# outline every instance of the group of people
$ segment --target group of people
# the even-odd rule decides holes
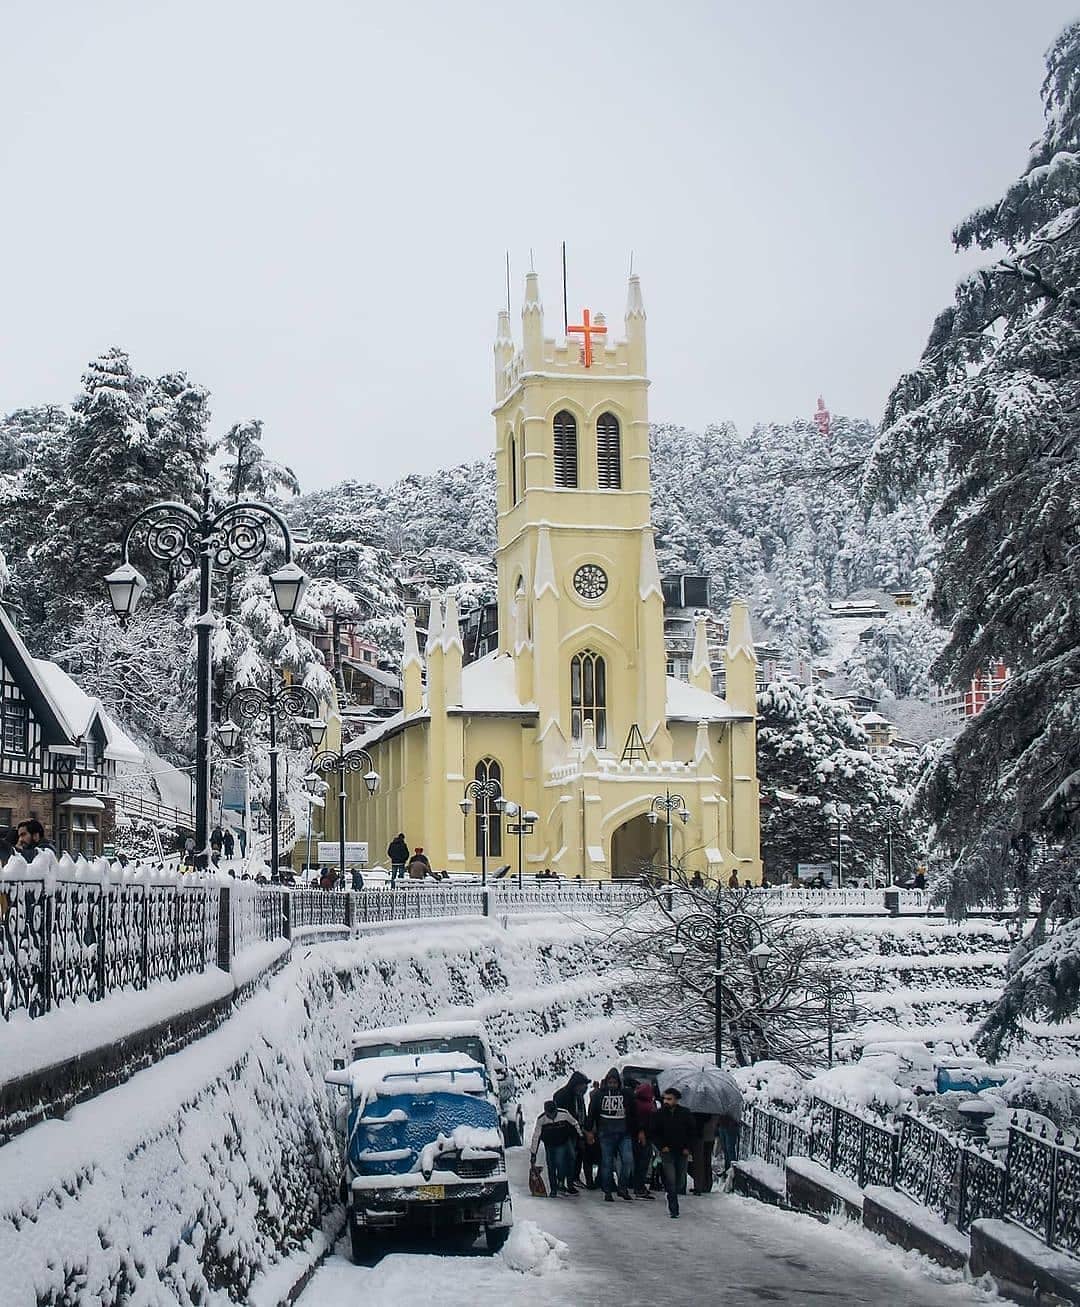
[[[416,846],[410,854],[410,848],[403,831],[392,840],[387,849],[387,856],[391,866],[391,885],[404,878],[423,880],[433,875],[431,864],[422,846]]]
[[[738,1156],[738,1121],[720,1115],[693,1113],[681,1105],[679,1091],[673,1087],[659,1093],[655,1082],[624,1083],[618,1069],[613,1067],[585,1100],[590,1080],[578,1071],[546,1103],[535,1124],[530,1143],[530,1165],[535,1171],[540,1145],[544,1147],[549,1197],[578,1195],[581,1180],[587,1190],[602,1189],[605,1202],[653,1200],[654,1176],[665,1190],[670,1217],[680,1216],[679,1197],[687,1192],[688,1177],[693,1180],[692,1194],[703,1196],[713,1188],[713,1151],[718,1138],[724,1151],[725,1171]]]

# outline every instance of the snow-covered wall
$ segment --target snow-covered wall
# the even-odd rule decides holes
[[[619,979],[593,940],[571,921],[532,920],[506,928],[483,922],[400,928],[364,939],[297,949],[288,965],[216,1032],[118,1087],[73,1110],[65,1120],[45,1122],[0,1149],[0,1307],[97,1307],[122,1302],[159,1307],[275,1302],[266,1275],[337,1227],[338,1159],[323,1075],[346,1047],[350,1030],[468,1009],[483,1017],[522,1079],[560,1075],[579,1060],[613,1056],[630,1023],[614,1009]]]

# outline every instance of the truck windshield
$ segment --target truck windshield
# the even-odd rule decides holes
[[[482,1066],[486,1066],[486,1059],[482,1041],[477,1036],[461,1035],[461,1036],[409,1039],[393,1042],[379,1042],[357,1046],[354,1050],[354,1057],[358,1060],[413,1054],[446,1053],[462,1053],[471,1058]]]

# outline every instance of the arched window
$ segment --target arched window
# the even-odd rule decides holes
[[[486,849],[488,857],[499,857],[502,853],[502,818],[500,810],[494,805],[494,799],[490,799],[481,794],[476,796],[475,839],[476,854],[479,858],[485,842],[484,826],[486,821]],[[475,779],[482,782],[491,780],[498,782],[501,789],[501,765],[495,760],[489,757],[477,762],[475,769]]]
[[[590,650],[585,650],[575,655],[571,661],[571,734],[574,739],[581,739],[583,731],[583,721],[589,720],[593,721],[597,746],[605,748],[607,741],[606,667],[602,656]]]
[[[620,426],[617,418],[611,412],[604,412],[597,421],[597,447],[598,487],[602,489],[621,489],[621,451]]]
[[[511,434],[509,438],[508,449],[508,456],[511,494],[511,506],[516,505],[518,501],[518,479],[517,444],[515,436]]]
[[[559,487],[578,488],[578,476],[577,423],[573,415],[567,411],[563,410],[555,415],[553,426],[554,484]]]

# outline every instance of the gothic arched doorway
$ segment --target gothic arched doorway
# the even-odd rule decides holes
[[[666,855],[662,851],[664,828],[659,822],[656,826],[649,823],[645,814],[639,814],[616,829],[612,835],[611,848],[611,874],[613,879],[637,878],[650,869],[658,868]]]

